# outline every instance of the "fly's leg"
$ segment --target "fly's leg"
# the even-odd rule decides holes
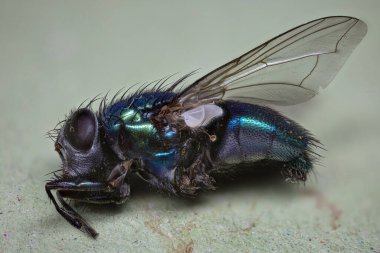
[[[78,183],[67,181],[57,180],[49,182],[45,185],[45,189],[49,198],[50,198],[59,214],[67,220],[70,224],[83,232],[88,234],[94,238],[99,234],[87,223],[85,219],[78,214],[70,205],[66,203],[59,192],[60,190],[77,192],[78,191],[91,191],[102,192],[109,191],[109,187],[103,183],[93,182],[84,182]],[[57,190],[57,198],[62,206],[59,206],[52,193],[52,190]]]
[[[127,180],[128,179],[127,175],[129,174],[132,161],[126,161],[119,164],[117,164],[111,172],[106,181],[109,188],[109,190],[100,192],[94,191],[73,191],[59,190],[60,194],[64,197],[83,202],[93,203],[100,204],[105,204],[112,203],[121,204],[125,202],[128,198],[130,193],[130,186]]]
[[[82,182],[66,181],[59,179],[48,182],[45,186],[46,191],[48,196],[53,203],[57,211],[73,226],[95,238],[98,234],[86,221],[86,220],[77,213],[63,198],[66,197],[68,198],[86,202],[99,203],[123,203],[129,197],[129,186],[124,180],[129,171],[132,162],[124,162],[118,165],[112,170],[107,182],[102,182],[84,181]],[[53,189],[57,191],[56,195],[61,207],[56,201],[52,193]]]
[[[191,165],[186,167],[182,166],[178,166],[175,172],[174,183],[180,195],[187,196],[193,196],[201,190],[206,190],[215,189],[214,185],[215,181],[206,171],[205,154],[199,155]]]
[[[116,188],[119,194],[119,200],[114,202],[118,204],[124,203],[127,199],[130,193],[130,187],[128,183],[129,182],[125,182],[126,177],[130,171],[133,164],[133,160],[128,160],[115,166],[115,167],[111,172],[107,180],[110,186],[111,185],[115,190]]]

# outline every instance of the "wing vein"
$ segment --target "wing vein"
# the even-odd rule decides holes
[[[311,77],[311,75],[316,68],[318,64],[319,60],[319,55],[316,56],[316,61],[313,67],[308,75],[306,75],[300,83],[299,85],[301,88],[303,83],[310,75]]]

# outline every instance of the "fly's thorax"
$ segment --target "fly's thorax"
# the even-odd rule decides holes
[[[104,124],[106,139],[108,144],[121,159],[140,159],[149,156],[153,156],[160,152],[168,152],[171,148],[171,143],[177,139],[177,131],[164,122],[158,125],[154,122],[153,118],[164,104],[170,102],[176,94],[168,92],[152,92],[150,93],[144,93],[136,95],[124,100],[119,101],[109,106],[104,112],[102,116]]]
[[[138,112],[132,112],[136,115],[134,119],[130,120],[125,120],[121,126],[118,137],[118,144],[121,150],[126,153],[127,156],[133,158],[140,158],[155,152],[157,150],[161,149],[160,147],[162,144],[163,140],[160,133],[160,129],[157,128],[151,120],[149,115]],[[135,110],[129,109],[127,113]]]
[[[180,143],[173,145],[168,149],[161,148],[161,150],[157,150],[148,156],[145,156],[142,161],[144,169],[145,179],[155,185],[161,185],[163,184],[170,188],[169,185],[173,184],[180,174],[181,175],[198,164],[201,161],[197,160],[202,151],[206,146],[203,141],[198,138],[198,135],[193,135],[188,132],[183,134],[186,136]]]

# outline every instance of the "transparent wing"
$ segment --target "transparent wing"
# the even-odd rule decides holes
[[[201,78],[180,92],[178,100],[183,109],[191,108],[203,104],[211,103],[221,99],[232,99],[257,103],[267,103],[283,105],[293,105],[308,100],[317,94],[320,88],[324,88],[330,83],[344,63],[347,58],[365,35],[367,30],[366,24],[362,21],[353,17],[333,16],[318,19],[296,27],[266,42],[254,49],[222,66]]]

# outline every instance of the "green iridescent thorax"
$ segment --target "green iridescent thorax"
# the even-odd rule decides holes
[[[162,141],[159,134],[157,129],[149,118],[143,117],[139,111],[135,109],[130,109],[123,111],[120,115],[121,123],[120,121],[114,125],[115,130],[121,127],[123,127],[126,133],[124,143],[126,146],[125,148],[131,153],[139,153],[139,155],[143,155],[155,153],[158,150],[162,150]]]
[[[144,168],[157,176],[169,173],[175,166],[179,158],[179,151],[181,144],[180,135],[175,128],[162,121],[160,125],[156,125],[154,118],[156,114],[163,105],[171,103],[176,96],[176,93],[164,92],[150,92],[139,94],[117,102],[106,108],[103,113],[102,118],[105,123],[105,132],[107,142],[121,159],[139,159],[143,161]]]

